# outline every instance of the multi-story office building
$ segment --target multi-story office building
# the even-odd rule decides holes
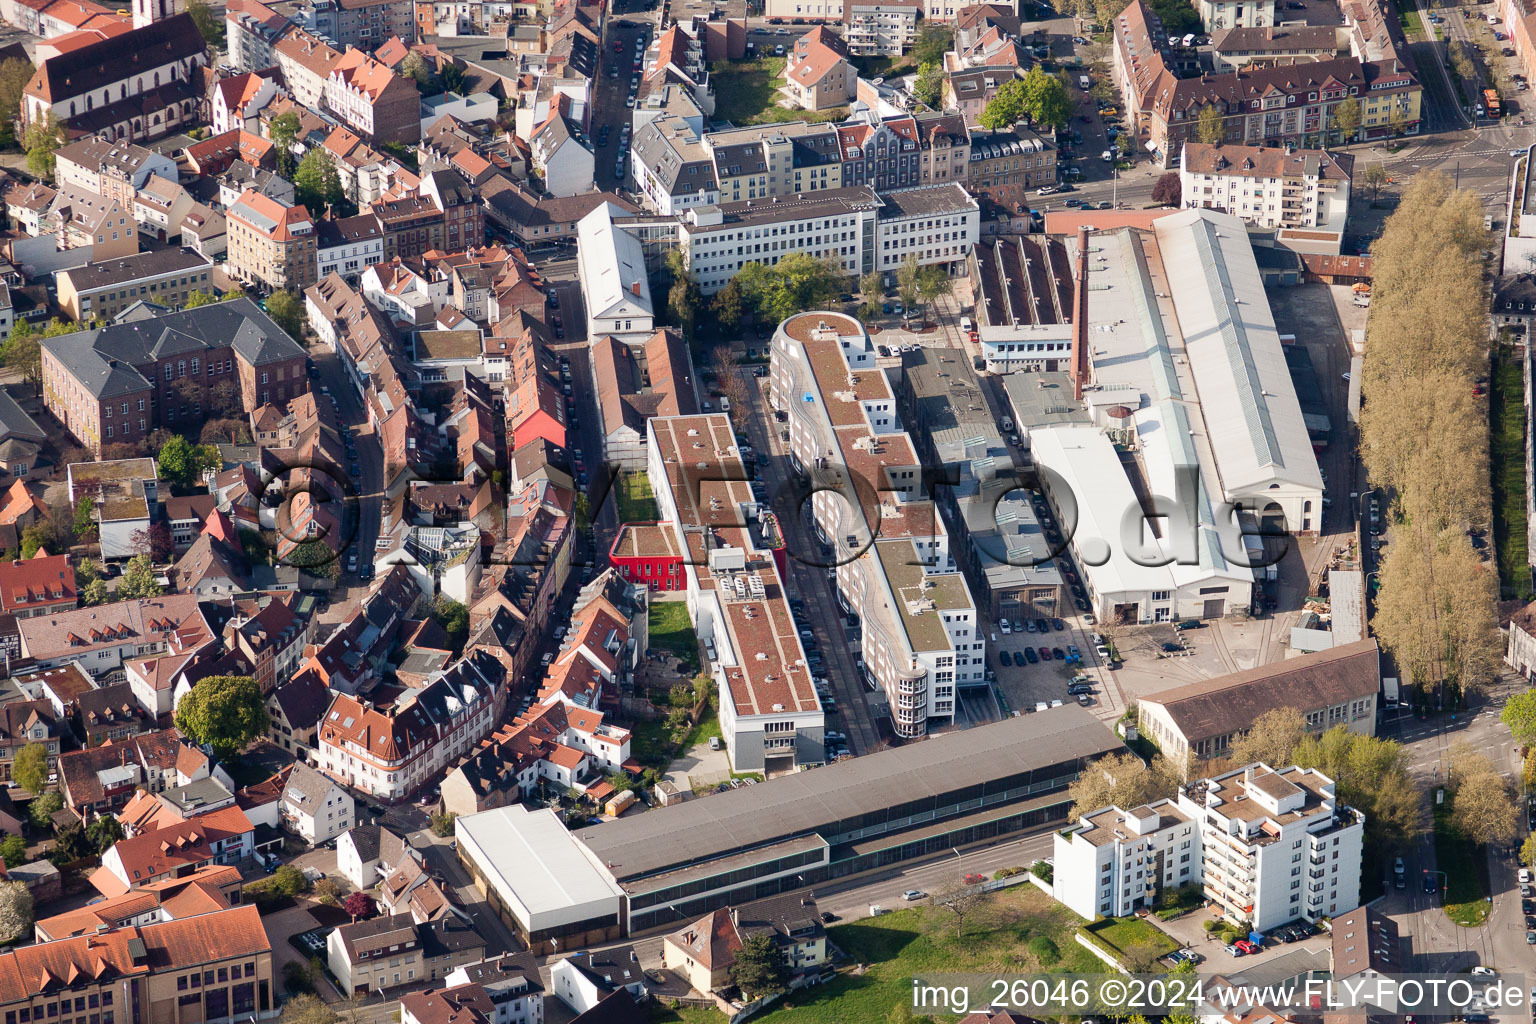
[[[8,1020],[31,1019],[80,1020],[88,1015],[99,1024],[178,1021],[267,1020],[279,1015],[270,943],[255,906],[239,906],[200,915],[122,928],[103,927],[90,933],[5,950],[0,956],[0,1008]]]
[[[213,262],[189,249],[167,248],[115,259],[97,261],[58,274],[58,303],[76,321],[89,321],[98,317],[110,320],[127,307],[140,300],[170,307],[181,307],[193,291],[210,291],[209,274]]]
[[[702,141],[711,158],[721,201],[734,202],[842,188],[843,179],[836,125],[824,123],[788,122],[781,124],[736,128],[707,134]]]
[[[774,513],[753,496],[728,415],[720,414],[652,418],[648,424],[649,473],[662,521],[671,528],[670,543],[689,554],[669,568],[680,569],[695,630],[710,657],[719,691],[722,732],[734,771],[779,770],[824,760],[824,715],[789,606],[784,577],[784,538]]]
[[[889,699],[896,735],[909,739],[927,734],[928,722],[953,718],[957,686],[984,683],[984,643],[974,603],[949,551],[949,535],[928,496],[922,465],[898,415],[893,390],[876,364],[875,346],[860,322],[837,312],[805,312],[783,321],[774,335],[771,351],[771,403],[788,418],[789,448],[794,467],[811,479],[814,524],[821,541],[834,549],[839,603],[862,618],[865,671]]]
[[[883,194],[877,222],[878,269],[890,277],[911,257],[921,266],[936,265],[944,267],[951,276],[963,273],[967,257],[980,236],[980,210],[976,201],[958,182],[895,190]]]
[[[747,263],[776,264],[782,256],[797,252],[836,259],[848,277],[857,276],[875,268],[877,218],[883,203],[869,187],[859,187],[808,193],[802,197],[756,199],[688,209],[678,227],[680,249],[704,296],[715,294]]]
[[[1055,838],[1055,895],[1083,917],[1125,916],[1152,904],[1161,889],[1196,883],[1228,920],[1262,932],[1291,921],[1330,918],[1358,907],[1364,815],[1337,802],[1335,782],[1313,769],[1294,767],[1274,770],[1263,764],[1254,764],[1182,786],[1177,798],[1127,810],[1110,806],[1082,815],[1073,827],[1059,831]]]

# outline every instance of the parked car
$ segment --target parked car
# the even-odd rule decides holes
[[[903,899],[910,902],[924,899],[928,896],[924,891],[917,889],[911,889],[903,892]]]
[[[1010,653],[1006,650],[1000,650],[998,657],[999,663],[1004,666],[1012,666],[1012,659]]]
[[[1038,663],[1039,658],[1034,649],[1026,647],[1022,652],[1023,657],[1031,664]]]

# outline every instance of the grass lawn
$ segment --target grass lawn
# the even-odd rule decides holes
[[[681,751],[687,751],[702,743],[706,743],[712,738],[723,738],[720,721],[712,711],[706,710],[701,720],[691,730],[681,746]]]
[[[869,80],[880,77],[891,77],[912,72],[917,69],[917,63],[908,56],[897,57],[868,55],[851,57],[850,60],[858,70],[861,78]]]
[[[886,1024],[894,1005],[912,1000],[912,977],[932,972],[1013,973],[1060,969],[1078,972],[1101,972],[1104,966],[1072,938],[1082,920],[1032,886],[1027,884],[1001,891],[966,918],[963,938],[957,936],[956,918],[944,909],[921,906],[830,928],[829,937],[856,961],[873,965],[860,976],[841,975],[833,982],[794,994],[754,1019],[765,1024]],[[678,1016],[662,1019],[701,1022],[707,1018]],[[973,992],[973,1001],[985,998]]]
[[[1405,33],[1411,38],[1424,39],[1424,31],[1420,13],[1416,10],[1400,7],[1399,14],[1402,27]]]
[[[1495,362],[1491,383],[1490,406],[1490,446],[1494,521],[1493,525],[1502,596],[1529,600],[1532,592],[1531,571],[1528,563],[1527,522],[1525,503],[1525,423],[1522,370],[1519,360],[1502,352]]]
[[[1083,929],[1107,947],[1122,953],[1149,953],[1148,961],[1179,948],[1172,938],[1143,919],[1136,917],[1102,919],[1087,926]]]
[[[615,491],[618,516],[620,523],[652,522],[660,518],[648,475],[638,472],[620,474]]]
[[[761,57],[754,60],[717,62],[711,71],[710,79],[716,92],[715,119],[729,121],[739,126],[792,121],[808,122],[839,121],[847,116],[846,107],[814,112],[785,108],[777,105],[778,91],[786,61],[781,57]]]
[[[665,719],[656,721],[639,722],[629,727],[632,735],[631,751],[633,756],[644,765],[665,768],[670,752],[670,730]]]
[[[699,667],[697,638],[691,624],[686,602],[681,600],[652,602],[649,613],[649,642],[652,649],[667,651],[690,666],[690,674],[697,673]]]
[[[1449,805],[1435,806],[1434,820],[1436,857],[1439,870],[1444,872],[1440,881],[1449,885],[1444,897],[1444,909],[1452,922],[1465,927],[1478,927],[1486,921],[1491,906],[1486,898],[1490,892],[1487,858],[1484,848],[1466,838],[1451,824]]]

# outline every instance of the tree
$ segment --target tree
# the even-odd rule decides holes
[[[98,530],[98,525],[95,517],[96,507],[96,498],[89,496],[85,496],[74,505],[73,516],[73,528],[76,535],[83,539],[94,538]]]
[[[711,311],[714,317],[717,331],[722,335],[728,337],[735,335],[739,331],[745,311],[744,297],[740,286],[733,278],[716,294],[711,302]]]
[[[963,939],[963,926],[965,918],[981,905],[987,895],[980,884],[956,883],[941,890],[933,896],[933,904],[951,912],[957,919],[957,938]]]
[[[1506,844],[1512,841],[1518,833],[1520,816],[1507,780],[1492,770],[1472,775],[1457,784],[1452,806],[1452,821],[1456,828],[1469,839],[1479,844]]]
[[[1011,127],[1026,117],[1025,92],[1023,81],[1016,79],[1012,79],[1002,85],[983,110],[979,118],[980,125],[990,130],[998,131]]]
[[[156,461],[161,478],[166,480],[175,488],[188,489],[200,482],[204,471],[208,469],[217,469],[221,464],[221,458],[216,446],[197,444],[178,434],[171,437],[156,454]]]
[[[37,69],[25,59],[14,57],[0,63],[0,145],[7,148],[16,145],[16,125],[20,116],[23,91]]]
[[[738,950],[730,970],[731,979],[750,998],[782,990],[788,979],[788,966],[782,949],[765,934],[757,934],[746,938]]]
[[[117,597],[121,600],[158,597],[164,592],[156,578],[149,553],[141,553],[131,557],[126,564],[116,590]]]
[[[941,64],[935,61],[920,63],[913,85],[913,93],[916,98],[931,108],[937,109],[942,101],[942,93],[945,77]]]
[[[39,522],[24,527],[20,538],[22,559],[29,559],[35,556],[40,549],[46,549],[52,537],[52,532],[48,524]]]
[[[293,149],[296,144],[301,125],[300,119],[296,111],[290,110],[271,120],[269,124],[269,139],[274,145],[279,173],[286,177],[293,173]]]
[[[1520,850],[1520,862],[1528,867],[1536,867],[1536,831],[1526,836]]]
[[[58,790],[51,790],[34,798],[28,807],[28,814],[33,823],[38,829],[51,831],[53,827],[52,816],[63,807],[63,796]]]
[[[52,179],[54,173],[56,152],[64,144],[64,132],[62,124],[50,111],[45,119],[30,121],[23,135],[22,144],[27,156],[27,168],[35,177]]]
[[[404,58],[398,71],[401,75],[414,81],[419,87],[427,84],[432,77],[432,72],[423,56],[415,51],[411,51]]]
[[[919,28],[909,54],[910,58],[919,64],[930,63],[942,65],[944,54],[953,47],[953,31],[943,25],[925,20]]]
[[[225,30],[222,18],[214,14],[206,0],[187,0],[185,10],[190,16],[207,46],[215,49],[223,47],[225,40]]]
[[[441,65],[438,72],[444,91],[463,94],[467,80],[466,69],[450,61]]]
[[[1509,728],[1516,743],[1524,747],[1536,746],[1536,690],[1528,690],[1510,697],[1507,701],[1499,719]]]
[[[98,854],[103,854],[117,842],[125,838],[124,828],[115,815],[105,814],[96,817],[86,828],[86,837],[94,847]]]
[[[131,537],[131,541],[136,550],[147,553],[154,563],[166,563],[174,558],[174,540],[168,523],[162,520],[153,523],[146,529],[136,530]]]
[[[282,1011],[281,1024],[335,1024],[341,1018],[322,999],[310,992],[303,992],[286,1003]],[[297,962],[290,961],[285,967],[285,984],[292,992],[298,987],[293,983],[301,979],[287,977],[286,966],[300,966]],[[313,987],[313,981],[305,977],[300,984],[306,983]]]
[[[1392,741],[1350,732],[1341,725],[1322,734],[1304,736],[1293,753],[1291,761],[1302,768],[1314,768],[1336,781],[1338,803],[1355,807],[1365,813],[1365,841],[1367,849],[1385,851],[1404,849],[1426,830],[1422,796],[1409,774],[1403,746]]]
[[[918,279],[919,267],[915,253],[909,253],[896,272],[897,295],[903,304],[906,310],[910,311],[917,304],[919,297]]]
[[[378,910],[376,902],[371,895],[363,891],[357,891],[348,895],[343,904],[343,908],[353,921],[370,919],[376,915]]]
[[[455,833],[455,820],[458,814],[451,812],[445,812],[431,815],[430,822],[430,828],[434,835],[440,838],[451,838]]]
[[[1353,141],[1361,124],[1361,108],[1357,99],[1350,97],[1336,104],[1330,116],[1330,124],[1333,131],[1344,141]]]
[[[81,593],[83,601],[86,606],[94,606],[107,603],[111,596],[110,588],[104,579],[95,579],[86,584]]]
[[[207,421],[202,427],[199,436],[200,443],[216,446],[220,444],[250,444],[252,440],[246,422],[233,418],[218,418]]]
[[[871,271],[864,274],[860,280],[860,288],[862,295],[862,301],[858,313],[865,320],[873,319],[882,313],[885,294],[884,277],[880,271]]]
[[[741,287],[744,299],[762,318],[777,323],[800,311],[827,307],[838,294],[843,278],[841,266],[833,258],[823,259],[804,251],[788,253],[773,267],[757,263],[746,264],[735,276]]]
[[[668,291],[668,307],[686,343],[692,344],[702,297],[700,287],[691,273],[684,269],[674,279]],[[668,257],[680,255],[677,250],[673,250]]]
[[[9,869],[14,869],[26,861],[27,844],[24,838],[19,835],[10,835],[0,842],[0,859],[4,860],[5,866]]]
[[[1208,104],[1200,112],[1196,129],[1197,137],[1200,143],[1207,145],[1218,145],[1223,141],[1225,130],[1223,115],[1214,105]]]
[[[77,821],[58,831],[55,838],[54,848],[49,858],[57,864],[68,864],[91,856],[93,852],[86,838],[83,828]]]
[[[321,539],[315,538],[306,540],[295,547],[282,559],[283,563],[297,567],[314,577],[335,580],[340,577],[340,559],[336,552]]]
[[[1401,137],[1407,129],[1407,119],[1405,110],[1399,104],[1393,104],[1389,110],[1388,117],[1388,125],[1393,137]]]
[[[0,882],[0,941],[10,943],[26,938],[33,929],[33,896],[24,882]]]
[[[340,906],[342,902],[342,889],[340,883],[327,875],[315,882],[311,896],[316,900],[329,906]]]
[[[209,745],[220,758],[229,757],[266,732],[269,726],[269,716],[258,684],[249,676],[209,676],[198,681],[180,700],[175,709],[175,727],[195,742]]]
[[[1152,201],[1163,206],[1178,207],[1181,203],[1181,184],[1180,175],[1176,172],[1168,172],[1161,176],[1155,184],[1152,194]]]
[[[952,292],[953,284],[945,267],[937,264],[931,264],[919,268],[916,275],[915,285],[918,300],[925,305],[930,306],[939,298]]]
[[[1362,176],[1362,180],[1366,187],[1370,189],[1373,202],[1378,197],[1381,190],[1389,182],[1389,175],[1383,164],[1378,162],[1370,164],[1366,167]]]
[[[456,654],[461,651],[466,640],[469,628],[469,612],[465,605],[443,594],[439,594],[433,605],[433,616],[447,634]]]
[[[328,207],[339,206],[346,201],[346,196],[335,162],[326,150],[317,147],[309,149],[300,161],[293,180],[298,201],[307,207],[313,216],[320,217],[326,213]]]
[[[266,300],[266,312],[270,318],[296,341],[302,344],[304,340],[303,334],[306,316],[302,302],[295,293],[289,290],[273,292]]]
[[[749,399],[749,390],[739,371],[739,362],[731,346],[722,344],[715,346],[710,355],[709,365],[715,376],[717,386],[723,394],[731,403],[730,416],[734,423],[746,415],[745,407]]]
[[[1072,819],[1111,804],[1122,807],[1133,807],[1173,795],[1180,780],[1179,773],[1172,763],[1160,755],[1154,756],[1150,766],[1133,754],[1128,753],[1108,756],[1095,762],[1069,787],[1068,796],[1073,800]]]
[[[1229,758],[1236,766],[1261,762],[1277,769],[1289,765],[1296,748],[1306,733],[1304,716],[1296,708],[1282,707],[1265,712],[1256,718],[1246,732],[1232,743]]]
[[[49,759],[46,745],[41,743],[28,743],[14,758],[12,768],[12,778],[15,783],[25,790],[35,795],[40,794],[46,789]]]
[[[309,886],[308,881],[300,870],[291,864],[283,864],[272,874],[270,883],[271,889],[280,895],[292,898],[306,891]]]
[[[1037,126],[1061,129],[1070,122],[1072,108],[1072,101],[1064,84],[1060,78],[1045,71],[1040,65],[1036,63],[1023,78],[1023,105],[1025,113]]]
[[[0,361],[8,368],[22,373],[25,379],[37,386],[41,379],[41,349],[39,340],[29,322],[23,318],[18,318],[4,343],[0,345]]]

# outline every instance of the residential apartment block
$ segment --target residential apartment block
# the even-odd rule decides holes
[[[813,481],[812,508],[817,538],[834,549],[839,605],[859,616],[863,627],[862,653],[867,676],[888,695],[897,736],[925,736],[929,722],[953,718],[957,686],[985,686],[984,637],[970,592],[951,555],[949,534],[928,496],[922,465],[899,417],[893,390],[876,363],[875,345],[859,321],[839,313],[805,312],[785,320],[774,334],[771,356],[771,406],[787,416],[792,464]]]
[[[875,55],[900,56],[915,41],[917,18],[922,5],[921,0],[844,0],[843,7],[844,32],[849,52],[856,55]]]
[[[379,144],[398,143],[413,145],[420,139],[420,93],[414,84],[371,56],[366,50],[353,48],[347,51],[331,68],[325,79],[324,92],[326,108],[364,137]]]
[[[975,131],[971,132],[967,189],[973,195],[989,200],[1003,210],[1012,213],[1028,205],[1028,193],[1057,183],[1058,167],[1056,146],[1053,142],[1021,124],[1009,130],[995,132]]]
[[[416,39],[415,0],[306,0],[301,9],[301,19],[306,26],[333,46],[343,50],[354,47],[372,51],[392,38],[398,38],[408,45]]]
[[[1270,229],[1298,228],[1336,235],[1341,243],[1348,213],[1354,157],[1321,150],[1287,150],[1250,146],[1211,146],[1186,141],[1180,166],[1181,201],[1185,208],[1217,209]]]
[[[274,290],[289,289],[300,292],[317,280],[317,234],[312,217],[302,205],[286,205],[248,189],[227,211],[227,265],[230,272],[244,282],[263,285]]]
[[[962,274],[972,247],[980,238],[980,211],[976,200],[958,182],[889,191],[883,194],[877,218],[876,240],[878,247],[876,267],[893,283],[896,272],[911,258],[920,266],[940,265],[953,277]]]
[[[1200,883],[1207,898],[1230,921],[1260,932],[1294,921],[1333,918],[1359,906],[1364,815],[1337,803],[1335,782],[1315,770],[1292,767],[1276,770],[1256,763],[1213,777],[1195,780],[1181,787],[1176,800],[1164,800],[1128,810],[1108,806],[1082,815],[1074,826],[1056,832],[1054,891],[1057,898],[1083,917],[1127,916],[1152,905],[1162,890]]]
[[[1202,23],[1209,34],[1223,29],[1236,27],[1259,28],[1274,26],[1276,21],[1277,0],[1198,0],[1198,9]]]
[[[136,302],[142,301],[179,309],[194,291],[212,292],[213,288],[208,278],[213,262],[187,248],[166,248],[110,260],[94,260],[85,266],[59,272],[56,277],[59,306],[76,321],[88,321],[98,318],[109,320]]]

